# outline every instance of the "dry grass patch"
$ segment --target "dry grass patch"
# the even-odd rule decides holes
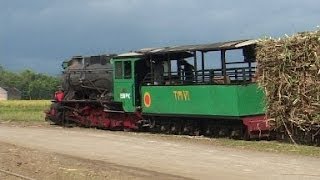
[[[0,101],[0,121],[23,121],[27,122],[32,121],[44,121],[45,117],[45,115],[44,111],[48,109],[49,109],[51,102],[48,100],[11,100],[7,101]]]

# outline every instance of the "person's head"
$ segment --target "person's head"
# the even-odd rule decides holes
[[[62,86],[58,86],[58,90],[60,91],[64,91],[64,90]]]
[[[183,65],[185,65],[189,63],[187,61],[183,59],[183,60],[180,61],[180,64]]]

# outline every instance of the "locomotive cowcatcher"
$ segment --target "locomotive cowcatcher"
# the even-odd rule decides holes
[[[46,118],[54,123],[62,125],[75,125],[114,130],[138,130],[177,134],[202,135],[219,137],[224,136],[249,139],[269,136],[270,127],[264,115],[264,94],[255,81],[255,40],[240,40],[235,41],[198,45],[191,45],[157,48],[147,48],[136,51],[118,55],[104,55],[87,57],[77,56],[63,63],[62,85],[55,95],[55,99],[50,109],[47,113]]]

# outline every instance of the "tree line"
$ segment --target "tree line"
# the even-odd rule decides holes
[[[2,87],[17,88],[21,93],[21,98],[24,99],[36,100],[41,99],[52,99],[54,93],[57,89],[57,87],[60,83],[60,78],[58,77],[50,76],[45,74],[39,73],[29,70],[25,70],[21,72],[12,72],[7,70],[0,65],[0,87]]]

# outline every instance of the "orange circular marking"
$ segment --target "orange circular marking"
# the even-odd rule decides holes
[[[144,95],[144,103],[145,107],[150,107],[151,105],[151,96],[149,92],[145,92]]]

